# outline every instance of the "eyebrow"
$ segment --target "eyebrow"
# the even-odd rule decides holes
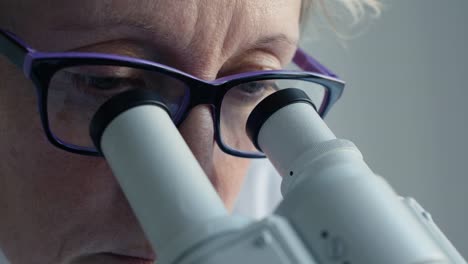
[[[124,26],[134,28],[151,35],[158,34],[157,30],[143,19],[133,19],[128,17],[120,18],[111,17],[103,21],[104,20],[98,21],[93,26],[93,22],[81,23],[75,20],[64,23],[53,28],[54,30],[61,31],[78,31],[101,30],[106,30],[113,27],[120,26]],[[299,39],[281,32],[277,34],[263,36],[246,45],[241,53],[257,50],[265,50],[280,57],[284,50],[294,49],[295,51],[298,47],[299,43]]]
[[[148,23],[141,18],[137,19],[133,19],[129,17],[116,17],[112,16],[103,20],[97,21],[93,21],[90,23],[80,23],[80,21],[75,20],[71,20],[64,24],[60,24],[53,27],[54,30],[63,31],[73,30],[77,31],[81,31],[101,29],[107,29],[118,26],[125,26],[135,28],[144,31],[150,32],[154,32],[154,27],[149,23]],[[298,40],[290,37],[283,33],[278,34],[264,37],[257,40],[253,45],[253,47],[261,47],[275,43],[285,43],[291,46],[298,46]]]
[[[151,25],[154,13],[146,11],[155,9],[154,5],[159,1],[147,0],[139,0],[139,6],[146,6],[143,13],[138,12],[140,8],[129,4],[127,9],[121,12],[114,12],[111,7],[113,4],[114,0],[95,1],[93,0],[82,0],[78,7],[74,5],[68,5],[64,11],[58,14],[57,18],[60,23],[54,23],[53,30],[62,31],[67,31],[71,30],[76,31],[105,30],[113,27],[122,26],[130,27],[149,32],[154,32],[154,26]],[[70,12],[75,15],[70,16],[62,15]],[[58,2],[62,0],[54,0]]]
[[[84,31],[102,29],[107,29],[118,26],[125,26],[135,28],[146,31],[152,31],[154,28],[150,24],[143,20],[139,19],[131,19],[128,17],[121,18],[123,17],[110,16],[112,17],[106,17],[106,19],[95,19],[85,22],[78,20],[69,20],[64,23],[57,24],[51,28],[54,30],[61,31],[67,31],[71,30],[76,31]]]
[[[120,26],[134,28],[151,35],[158,34],[157,31],[146,16],[135,17],[130,15],[120,16],[111,13],[105,16],[98,16],[91,15],[86,17],[86,20],[76,19],[76,17],[67,20],[61,23],[56,23],[52,30],[63,31],[81,31],[102,30],[106,30]],[[263,36],[247,44],[246,50],[264,49],[267,50],[277,50],[278,52],[282,49],[298,48],[299,43],[299,39],[293,35],[290,35],[283,33],[274,34]],[[97,7],[96,10],[98,10],[103,7]]]
[[[297,47],[298,45],[298,40],[290,37],[283,33],[278,34],[264,37],[263,37],[257,40],[253,45],[254,48],[259,47],[263,47],[269,45],[271,45],[276,43],[283,44],[283,43],[288,45],[291,46]]]

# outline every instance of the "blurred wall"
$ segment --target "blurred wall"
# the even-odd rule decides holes
[[[462,254],[468,259],[468,174],[468,89],[466,81],[468,74],[468,0],[408,0],[384,1],[385,8],[380,18],[372,22],[362,35],[345,42],[345,48],[332,33],[318,34],[321,38],[314,37],[317,32],[309,30],[306,34],[310,36],[303,46],[322,62],[334,70],[348,83],[342,98],[325,119],[337,136],[353,140],[363,153],[372,170],[388,179],[400,195],[415,197],[432,215],[434,220]]]

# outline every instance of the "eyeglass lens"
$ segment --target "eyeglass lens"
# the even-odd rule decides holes
[[[59,70],[51,79],[48,90],[47,107],[49,126],[54,137],[64,144],[76,146],[83,148],[95,149],[89,134],[89,126],[93,116],[101,105],[112,97],[122,92],[134,89],[149,89],[159,93],[163,99],[164,98],[173,118],[177,116],[187,90],[186,84],[175,78],[161,73],[128,67],[112,66],[77,66]]]

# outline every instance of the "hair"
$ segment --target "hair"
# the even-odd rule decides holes
[[[317,10],[321,11],[319,16],[325,17],[326,21],[335,29],[336,18],[339,18],[341,20],[338,10],[340,6],[344,8],[351,17],[352,21],[352,25],[356,24],[362,20],[369,13],[366,11],[371,11],[370,14],[373,17],[377,17],[381,14],[382,5],[379,0],[336,0],[332,1],[328,0],[302,0],[302,5],[300,18],[300,22],[303,28],[307,23],[311,14],[317,12]]]

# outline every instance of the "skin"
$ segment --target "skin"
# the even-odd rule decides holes
[[[208,80],[231,74],[255,70],[279,69],[290,61],[294,53],[299,33],[300,0],[294,0],[217,0],[181,0],[137,1],[124,0],[94,1],[87,0],[79,1],[50,0],[46,1],[16,1],[0,0],[0,26],[15,33],[31,46],[40,51],[63,51],[76,50],[115,53],[158,61]],[[35,91],[30,81],[25,78],[22,72],[0,56],[0,210],[0,247],[12,263],[71,263],[75,264],[108,263],[131,263],[98,255],[104,251],[153,260],[155,256],[119,187],[104,159],[77,155],[60,150],[51,145],[44,136],[37,111]],[[192,110],[180,127],[180,131],[228,209],[234,204],[250,160],[231,156],[221,151],[214,141],[211,113],[209,106],[199,106]]]

